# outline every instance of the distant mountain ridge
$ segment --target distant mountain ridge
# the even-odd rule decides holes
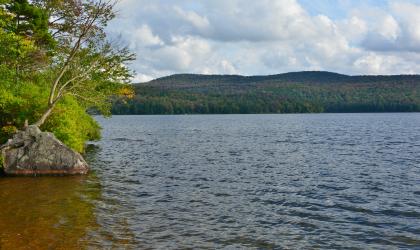
[[[116,100],[113,107],[113,114],[197,114],[268,113],[300,113],[323,112],[420,112],[420,75],[378,75],[352,76],[322,71],[305,71],[263,76],[219,75],[179,74],[163,77],[145,83],[133,84],[137,94],[134,99],[126,101]]]
[[[165,84],[177,84],[181,82],[191,82],[200,83],[210,81],[215,81],[232,84],[239,83],[256,83],[268,81],[288,82],[305,83],[359,83],[377,81],[420,81],[420,75],[356,75],[354,76],[325,71],[302,71],[298,72],[293,72],[271,75],[244,76],[240,75],[215,75],[193,74],[176,74],[159,78],[143,83],[138,83],[138,85]]]

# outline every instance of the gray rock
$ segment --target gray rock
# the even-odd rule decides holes
[[[89,167],[81,155],[63,144],[51,133],[45,132],[41,132],[37,126],[32,125],[27,127],[24,131],[20,131],[5,145],[1,151],[4,161],[4,172],[8,175],[64,175],[87,174]]]

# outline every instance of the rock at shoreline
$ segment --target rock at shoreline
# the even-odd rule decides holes
[[[81,155],[68,147],[61,142],[51,133],[45,132],[41,132],[37,126],[32,125],[27,127],[24,131],[20,131],[6,144],[1,152],[4,160],[4,171],[6,175],[28,175],[32,176],[39,175],[66,175],[87,174],[89,167]]]

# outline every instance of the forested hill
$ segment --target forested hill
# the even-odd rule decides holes
[[[159,78],[146,83],[137,84],[137,86],[149,86],[151,85],[179,87],[188,86],[205,86],[223,84],[233,85],[244,84],[267,83],[267,82],[276,83],[290,83],[313,84],[346,83],[358,83],[381,82],[388,82],[415,81],[420,83],[420,75],[401,75],[379,76],[374,76],[370,75],[364,76],[350,76],[336,73],[319,71],[306,71],[302,72],[294,72],[276,75],[260,76],[221,75],[209,75],[187,74],[180,74]]]
[[[201,114],[258,113],[301,113],[324,112],[420,112],[420,75],[366,76],[351,76],[328,72],[308,71],[265,76],[211,75],[179,74],[161,78],[145,83],[135,84],[136,97],[131,100],[116,100],[113,107],[113,114]]]

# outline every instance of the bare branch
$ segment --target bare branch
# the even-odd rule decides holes
[[[82,74],[76,76],[70,79],[61,86],[57,93],[57,96],[60,97],[61,97],[65,89],[69,84],[74,82],[76,80],[80,79],[82,80],[86,78],[92,71],[95,68],[99,61],[99,59],[98,59],[94,61],[89,68],[85,70]]]
[[[54,101],[55,97],[55,93],[61,79],[68,68],[70,64],[74,58],[82,43],[82,41],[89,31],[93,26],[93,25],[99,16],[100,12],[99,11],[92,17],[91,21],[89,16],[86,22],[86,25],[79,36],[69,55],[69,56],[66,61],[60,72],[55,80],[51,89],[49,100],[49,105],[51,105]]]
[[[67,1],[59,2],[58,6],[52,4],[50,8],[55,8],[53,17],[50,23],[52,32],[58,44],[57,53],[54,55],[51,66],[54,68],[56,73],[51,85],[48,101],[48,106],[46,111],[36,125],[42,125],[52,112],[58,102],[67,94],[74,96],[76,100],[84,107],[89,107],[89,103],[95,104],[100,110],[106,113],[109,108],[108,98],[117,92],[132,73],[124,64],[131,60],[132,56],[125,50],[114,49],[112,45],[106,40],[106,34],[104,30],[107,22],[116,16],[113,10],[116,0],[81,0],[79,1]]]

